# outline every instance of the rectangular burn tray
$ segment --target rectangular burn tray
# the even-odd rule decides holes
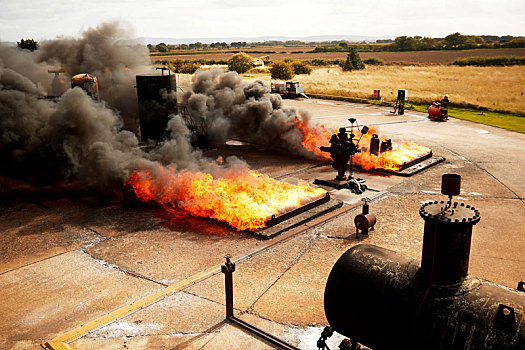
[[[385,174],[401,176],[408,177],[420,172],[430,167],[440,163],[444,161],[445,157],[438,156],[434,156],[430,153],[430,157],[426,157],[422,159],[418,158],[417,161],[415,160],[409,163],[411,165],[404,166],[398,171],[382,169],[375,169],[371,171],[380,174]]]
[[[273,217],[268,220],[266,228],[258,230],[252,232],[257,235],[266,238],[270,238],[290,229],[296,227],[327,213],[342,206],[343,202],[336,200],[330,198],[330,194],[328,192],[324,197],[290,211],[279,216]]]

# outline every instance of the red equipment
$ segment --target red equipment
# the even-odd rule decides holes
[[[448,107],[449,101],[447,96],[446,96],[440,101],[434,101],[431,103],[433,104],[428,107],[428,115],[429,119],[439,121],[444,121],[448,120]]]

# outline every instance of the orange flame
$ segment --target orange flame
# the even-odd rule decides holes
[[[322,125],[311,126],[306,122],[300,119],[296,116],[294,119],[294,127],[301,133],[302,137],[301,145],[308,151],[314,153],[317,157],[322,158],[328,159],[330,157],[325,152],[321,152],[319,148],[321,146],[328,146],[329,144],[328,140],[331,138],[332,133]]]
[[[373,127],[370,127],[368,133],[363,135],[359,143],[358,148],[362,148],[361,151],[353,156],[353,162],[365,170],[376,169],[383,169],[397,171],[401,169],[404,164],[427,154],[432,151],[426,147],[417,145],[416,143],[409,141],[403,141],[399,144],[392,142],[392,150],[380,153],[376,156],[370,152],[370,143],[373,134],[378,134],[378,130]],[[387,141],[386,137],[381,137],[379,141]],[[361,133],[358,133],[357,137],[361,137]]]
[[[392,150],[381,153],[377,156],[370,153],[370,143],[373,134],[379,134],[376,128],[370,127],[368,133],[362,136],[360,132],[356,132],[356,138],[361,137],[358,147],[361,151],[353,156],[353,162],[365,170],[376,169],[383,169],[397,171],[401,169],[404,164],[432,152],[429,148],[417,145],[413,142],[404,141],[399,144],[392,142]],[[303,136],[302,146],[320,158],[330,159],[329,153],[320,151],[319,146],[328,146],[332,133],[322,125],[319,127],[312,127],[302,122],[296,116],[294,124]],[[381,137],[379,141],[386,141],[387,137]],[[333,133],[338,133],[336,129]]]
[[[155,201],[168,208],[181,208],[193,216],[202,217],[209,217],[227,223],[236,230],[260,229],[266,227],[266,221],[273,215],[278,215],[324,196],[326,192],[322,189],[309,186],[306,182],[302,181],[295,185],[275,180],[266,175],[247,169],[226,170],[222,176],[216,178],[211,173],[183,171],[177,171],[173,168],[159,166],[155,171],[155,175],[145,170],[136,170],[130,176],[126,185],[133,190],[138,199],[142,201]]]

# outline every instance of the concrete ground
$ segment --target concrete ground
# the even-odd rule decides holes
[[[411,177],[382,177],[362,174],[369,186],[380,191],[364,193],[374,198],[370,209],[378,218],[376,229],[368,236],[355,237],[353,218],[361,209],[354,209],[318,225],[309,225],[292,237],[237,264],[234,280],[234,304],[236,316],[303,349],[316,349],[316,342],[326,322],[323,309],[324,286],[333,264],[348,248],[363,242],[375,244],[420,259],[424,223],[417,212],[423,201],[444,199],[440,192],[441,174],[456,173],[462,175],[462,190],[458,200],[472,205],[481,212],[481,221],[474,227],[470,265],[470,274],[513,288],[525,277],[525,202],[525,135],[454,119],[444,123],[430,122],[423,114],[409,111],[403,117],[392,114],[384,107],[314,100],[285,100],[286,106],[308,110],[316,121],[330,128],[348,125],[348,117],[356,117],[360,125],[373,125],[394,141],[410,140],[433,149],[434,154],[446,157],[446,161]],[[225,255],[244,256],[270,242],[252,234],[232,231],[227,226],[210,220],[169,216],[161,208],[139,203],[86,194],[72,184],[58,191],[54,188],[32,189],[16,183],[0,187],[0,289],[2,296],[0,307],[0,349],[38,349],[42,343],[200,272],[223,263]],[[271,347],[225,322],[224,276],[217,272],[197,283],[72,341],[70,345],[76,349],[263,349]],[[210,150],[208,155],[236,153],[259,171],[284,180],[304,179],[311,182],[317,177],[336,175],[329,166],[312,167],[318,162],[266,152],[254,146],[232,146],[221,150]],[[349,205],[362,197],[341,189],[332,194]],[[334,350],[343,337],[334,335],[327,344]]]

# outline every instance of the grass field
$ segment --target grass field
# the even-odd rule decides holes
[[[374,89],[380,89],[382,95],[386,101],[393,101],[397,96],[397,89],[407,89],[410,101],[419,104],[427,104],[434,100],[440,100],[446,93],[455,106],[468,107],[481,107],[493,110],[525,115],[525,70],[522,66],[502,67],[463,67],[436,65],[428,66],[367,66],[365,70],[348,72],[344,72],[338,67],[314,69],[311,75],[299,75],[293,78],[303,83],[306,93],[331,95],[364,98],[371,98]],[[259,79],[270,85],[270,74],[262,74],[252,75],[246,74],[245,78],[250,80]]]
[[[457,58],[462,58],[478,56],[484,57],[497,56],[512,56],[525,57],[525,48],[506,48],[502,49],[455,50],[431,51],[391,52],[360,52],[361,59],[372,57],[380,58],[387,63],[399,62],[421,64],[451,64]],[[327,59],[346,58],[346,52],[308,53],[292,53],[299,51],[311,51],[314,47],[265,47],[263,48],[255,48],[252,50],[263,51],[275,51],[275,54],[268,54],[271,61],[279,61],[286,58],[297,59],[308,59],[323,58]],[[175,54],[152,56],[152,60],[175,59],[228,59],[234,54],[219,50],[213,53],[200,54],[197,50],[189,51],[180,51]],[[265,56],[267,54],[253,53],[253,57]],[[250,49],[242,49],[249,53]]]
[[[525,49],[486,49],[488,50],[413,52],[360,53],[363,59],[369,56],[377,57],[386,60],[421,60],[418,65],[401,65],[367,66],[365,70],[348,72],[343,72],[340,67],[315,68],[311,75],[299,75],[294,78],[304,84],[305,92],[309,94],[327,95],[367,99],[371,98],[374,89],[379,89],[386,102],[394,102],[398,89],[407,89],[410,101],[419,109],[425,112],[432,100],[439,100],[447,93],[452,104],[451,115],[458,118],[525,133],[525,69],[521,66],[499,67],[460,67],[437,63],[445,61],[450,64],[457,57],[480,56],[497,56],[506,55],[525,56]],[[244,80],[261,80],[270,86],[270,73],[263,74],[244,74]],[[192,76],[178,75],[178,81],[189,87]],[[315,57],[320,58],[329,55],[340,55],[340,53],[320,53]],[[232,54],[225,54],[225,59]]]
[[[482,124],[501,128],[522,133],[525,133],[525,117],[518,116],[487,111],[478,111],[470,109],[458,108],[451,107],[449,110],[449,115],[454,118],[460,119]],[[421,112],[426,113],[428,106],[420,106],[412,106],[411,109]]]

